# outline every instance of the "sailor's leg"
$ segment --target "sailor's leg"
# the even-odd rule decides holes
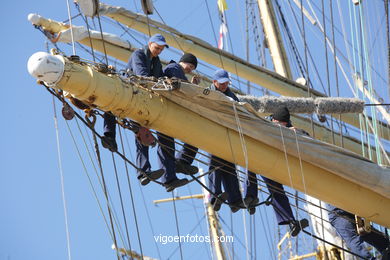
[[[209,164],[209,171],[211,171],[208,177],[208,187],[212,193],[213,193],[211,199],[211,203],[214,203],[215,199],[215,197],[213,195],[214,194],[216,196],[222,193],[221,186],[221,171],[220,173],[219,169],[215,170],[214,169],[221,166],[220,163],[218,163],[215,156],[211,155],[209,156],[211,156]]]
[[[175,171],[175,163],[174,156],[175,146],[174,139],[172,138],[159,132],[157,133],[158,137],[158,141],[159,141],[157,153],[158,157],[159,167],[165,171],[164,175],[162,176],[161,180],[164,184],[172,181],[175,179],[177,179]]]
[[[110,113],[105,112],[103,115],[104,123],[103,121],[104,131],[104,135],[107,136],[113,137],[115,140],[116,134],[116,118]]]
[[[372,231],[369,233],[361,236],[363,241],[368,243],[376,248],[379,252],[383,252],[388,246],[389,248],[389,241],[382,232],[381,232],[373,227],[372,226]]]
[[[134,134],[135,139],[136,151],[136,166],[142,170],[144,172],[149,172],[151,168],[151,166],[149,160],[149,147],[142,144]],[[138,177],[140,177],[143,175],[142,172],[138,171]]]
[[[334,226],[338,234],[342,237],[346,244],[349,249],[354,253],[358,255],[367,259],[370,259],[371,255],[366,249],[364,245],[362,237],[358,235],[355,227],[354,218],[352,214],[346,212],[339,209],[329,211],[329,217],[331,225]]]
[[[258,186],[257,181],[256,174],[250,171],[249,170],[247,175],[245,175],[245,182],[244,187],[245,197],[249,197],[256,198],[258,197]]]
[[[103,116],[104,120],[104,135],[102,138],[102,143],[103,147],[108,149],[113,152],[117,151],[117,144],[115,139],[116,135],[116,118],[110,113],[105,112]]]
[[[262,177],[268,188],[272,196],[272,205],[279,225],[285,225],[290,223],[294,221],[295,219],[288,199],[286,195],[282,184],[279,183],[267,178],[263,176]]]
[[[229,194],[228,199],[229,204],[234,203],[238,203],[241,207],[242,199],[240,191],[235,165],[229,162],[222,159],[218,158],[220,160],[223,165],[221,169],[222,182],[224,186],[225,191]]]
[[[193,162],[195,157],[198,150],[199,149],[195,147],[186,143],[185,143],[181,151],[177,154],[176,158],[179,160],[185,161],[187,163],[191,165]]]

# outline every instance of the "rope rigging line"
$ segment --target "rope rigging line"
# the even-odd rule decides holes
[[[210,22],[211,28],[212,26],[213,35],[216,46],[218,46],[218,41],[216,37],[216,33],[214,28],[211,15],[208,3],[207,4],[207,0],[204,0],[207,9],[208,15]],[[220,60],[222,69],[224,69],[223,60],[222,62],[222,57],[221,52],[223,51],[219,49],[218,53]]]
[[[171,192],[171,193],[173,205],[174,212],[175,218],[176,228],[178,236],[179,237],[180,237],[180,233],[178,220],[177,215],[176,204],[174,198],[174,191]],[[183,254],[182,247],[180,239],[179,240],[180,257],[181,260],[183,260]]]
[[[326,68],[326,75],[328,91],[328,96],[331,96],[330,78],[329,65],[328,53],[327,42],[327,34],[325,16],[325,11],[324,0],[321,1],[322,7],[323,26],[323,30],[324,42],[323,40],[325,52]],[[331,120],[330,120],[332,140],[332,144],[335,144],[335,140],[334,129],[333,124],[332,115],[330,115]],[[329,7],[332,9],[332,6]]]
[[[98,198],[97,192],[96,191],[93,185],[92,180],[89,174],[83,159],[82,158],[80,151],[77,144],[74,136],[71,130],[67,121],[65,121],[69,132],[71,136],[79,158],[81,162],[85,173],[87,177],[91,188],[98,205],[99,209],[101,213],[105,223],[110,236],[113,241],[113,235],[109,225],[102,206]],[[99,181],[101,180],[98,177]]]
[[[191,204],[193,208],[196,218],[198,222],[199,223],[200,223],[200,219],[197,211],[196,208],[194,201],[195,200],[191,200]],[[190,185],[186,185],[187,188],[190,195],[191,196],[193,196],[193,193],[190,187]],[[211,253],[209,247],[208,248],[206,244],[204,244],[204,248],[205,247],[207,252],[209,252],[208,257]],[[203,233],[202,225],[199,225],[199,227],[201,231],[201,235],[204,236],[204,231]],[[204,215],[203,217],[205,217]]]
[[[103,210],[98,198],[95,188],[93,186],[92,181],[87,170],[84,162],[80,153],[80,151],[76,142],[76,141],[67,121],[65,121],[68,128],[68,130],[71,136],[81,162],[88,179],[94,195],[99,207],[101,213],[105,222],[106,226],[113,241],[114,242],[113,236],[106,218],[103,212]],[[118,217],[115,217],[116,214],[114,209],[113,206],[110,206],[114,211],[114,222],[117,228],[122,241],[125,244],[120,228],[117,221]],[[77,120],[76,121],[77,125],[81,135],[84,142],[84,144],[89,155],[90,156],[88,147],[85,141],[85,139],[82,132]],[[103,185],[101,180],[94,165],[91,156],[90,158],[96,173],[97,178],[102,189],[103,191]],[[108,193],[109,200],[111,205],[113,205],[110,194]]]
[[[85,122],[81,116],[80,117],[76,111],[75,114],[78,118],[80,120],[92,130],[92,132],[96,131],[92,128],[90,128],[90,126],[86,121]],[[104,184],[97,174],[99,181],[104,192]],[[134,214],[136,223],[138,237],[140,240],[139,235],[138,226],[136,218],[136,214]],[[53,92],[51,90],[47,89],[50,92],[55,96],[61,100],[62,99]],[[114,238],[114,235],[110,230],[110,233],[114,242],[115,247],[116,245]],[[120,233],[121,234],[119,227],[114,218],[114,221]],[[106,190],[108,195],[109,201],[111,200],[109,195],[108,190]],[[94,190],[93,186],[91,180],[90,183],[93,190]],[[78,151],[77,144],[75,143],[75,139],[73,138],[75,144]],[[142,254],[142,247],[140,242],[140,248]],[[108,225],[107,221],[105,219],[107,227],[109,228]],[[94,193],[97,199],[97,197],[96,192],[94,191]],[[107,202],[110,209],[113,207],[109,206],[109,202]],[[86,169],[84,163],[83,164],[83,165],[86,171]],[[100,208],[101,208],[99,201],[98,203]],[[80,153],[79,156],[82,161]],[[88,177],[90,181],[90,177],[88,175]],[[81,134],[81,130],[79,127],[80,132]],[[103,216],[105,220],[104,213],[103,215]],[[121,236],[122,239],[123,242],[123,237]],[[74,135],[71,132],[72,136]],[[112,201],[111,204],[113,204]],[[117,216],[116,219],[118,219]],[[134,211],[134,206],[133,209]]]
[[[133,196],[132,187],[131,185],[129,173],[126,161],[124,161],[125,171],[126,169],[126,174],[128,185],[131,201],[135,224],[136,226],[137,235],[139,247],[140,249],[141,257],[143,257],[143,252],[138,223],[137,216],[135,209],[135,205]],[[120,140],[121,140],[122,152],[125,157],[125,152],[123,140],[122,136],[122,132],[123,131],[119,130]],[[160,256],[161,259],[160,253],[158,248],[157,246],[159,256]],[[130,239],[129,241],[129,247],[130,245]],[[141,193],[142,195],[143,197],[143,193]],[[131,246],[130,249],[131,251]]]
[[[75,46],[74,36],[73,31],[73,27],[72,23],[71,12],[70,7],[69,0],[66,0],[67,8],[68,18],[70,26],[71,34],[71,39],[73,55],[76,55]]]
[[[65,190],[64,177],[62,163],[62,159],[60,147],[59,132],[57,115],[56,110],[55,100],[53,95],[52,101],[53,105],[53,109],[54,115],[53,113],[54,124],[56,132],[57,152],[59,170],[60,174],[61,189],[61,193],[63,205],[64,214],[65,226],[66,233],[67,245],[68,260],[72,260],[71,255],[70,238],[70,235],[68,222],[67,203],[66,204]]]
[[[89,23],[88,22],[88,18],[85,16],[83,16],[80,10],[80,8],[77,2],[75,2],[75,4],[79,12],[79,13],[81,16],[87,27],[88,37],[90,44],[91,48],[90,46],[92,57],[93,57],[93,61],[96,62],[95,53],[93,45],[91,36],[90,31]]]
[[[93,137],[95,148],[96,156],[97,154],[98,164],[99,168],[103,185],[103,189],[106,200],[107,205],[107,209],[109,214],[110,223],[112,231],[115,248],[118,260],[120,260],[119,252],[118,249],[118,245],[116,239],[115,231],[113,221],[112,213],[111,208],[109,204],[109,201],[107,189],[104,176],[101,158],[100,155],[99,147],[97,141],[96,134],[94,134]],[[93,121],[89,121],[88,117],[87,119],[86,117],[87,123],[92,129],[94,123]]]
[[[119,179],[116,164],[115,160],[114,155],[115,154],[111,153],[112,160],[114,169],[116,182],[119,196],[121,208],[123,218],[125,227],[127,240],[130,252],[131,250],[131,245],[128,228],[126,215],[125,213],[123,201],[121,189],[119,181]],[[143,255],[141,251],[141,256]]]
[[[193,233],[200,223],[206,218],[206,213],[194,226],[189,233],[189,234]],[[166,259],[171,259],[171,258],[176,252],[179,248],[179,247],[178,245]]]

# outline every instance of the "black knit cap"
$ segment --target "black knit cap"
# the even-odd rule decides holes
[[[189,53],[185,53],[181,58],[179,62],[183,62],[193,64],[195,67],[196,69],[197,65],[197,59],[193,54]]]
[[[285,122],[290,123],[290,114],[288,109],[286,109],[288,108],[284,106],[279,108],[278,109],[272,116],[272,118],[281,122]]]

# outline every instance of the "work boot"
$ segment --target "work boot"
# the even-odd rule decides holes
[[[116,152],[118,148],[117,145],[115,138],[111,136],[102,136],[101,141],[103,147],[110,150],[112,152]]]
[[[160,178],[165,172],[163,169],[157,169],[159,170],[151,171],[147,171],[138,176],[138,178],[140,181],[141,185],[145,186],[146,185],[152,180],[156,180]]]
[[[289,223],[290,230],[290,234],[292,237],[296,237],[299,233],[302,230],[307,227],[308,227],[309,223],[307,219],[303,219],[299,221],[294,220]]]
[[[255,214],[256,210],[255,206],[259,203],[259,199],[257,197],[255,198],[251,196],[247,196],[246,198],[245,196],[244,202],[245,206],[246,206],[249,213],[251,215]]]
[[[245,208],[244,202],[241,200],[239,200],[235,202],[229,204],[231,211],[234,213],[238,211],[242,208]]]
[[[244,203],[247,208],[252,208],[254,207],[259,203],[259,199],[257,197],[255,198],[251,196],[248,196],[244,198]]]
[[[174,189],[185,185],[189,182],[188,179],[184,178],[182,179],[175,179],[166,184],[164,184],[165,187],[167,192],[170,192],[174,190]]]
[[[254,207],[250,208],[247,209],[250,215],[254,215],[256,212],[256,208]]]
[[[214,197],[214,199],[212,203],[211,203],[213,207],[214,211],[219,211],[221,207],[222,203],[224,203],[228,198],[228,194],[225,192],[224,192],[220,194],[216,197]]]
[[[182,173],[188,175],[193,175],[197,173],[198,172],[198,168],[195,166],[190,165],[190,164],[183,160],[176,160],[176,173]]]

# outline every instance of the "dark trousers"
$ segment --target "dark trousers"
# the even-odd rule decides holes
[[[158,163],[160,168],[164,170],[165,174],[161,177],[161,181],[165,184],[177,179],[175,171],[174,149],[175,149],[174,139],[173,138],[159,132],[157,132],[158,141],[159,143],[157,149]],[[151,171],[151,165],[149,159],[149,146],[144,145],[135,137],[136,153],[136,166],[141,169],[145,172]],[[138,176],[140,177],[142,173],[138,171]]]
[[[166,135],[159,132],[157,132],[158,138],[158,142],[159,142],[157,150],[158,160],[159,167],[163,169],[166,173],[161,177],[161,181],[165,184],[177,179],[176,175],[175,166],[175,147],[174,138],[171,137]]]
[[[373,228],[372,232],[364,235],[358,235],[355,224],[355,219],[354,215],[350,213],[340,209],[332,207],[332,209],[329,213],[329,217],[331,225],[334,226],[339,235],[343,238],[347,246],[352,252],[365,258],[370,259],[371,256],[367,250],[366,250],[363,242],[368,243],[376,248],[380,252],[384,251],[389,245],[389,242],[383,234],[379,231]]]
[[[282,184],[279,183],[267,178],[263,176],[261,176],[263,179],[269,191],[272,196],[272,206],[274,210],[278,224],[281,225],[289,224],[290,222],[295,220],[288,198],[286,195]]]
[[[178,153],[176,158],[180,160],[182,160],[186,162],[191,165],[193,162],[195,157],[198,150],[199,149],[191,145],[185,143],[182,150],[179,152]]]
[[[103,123],[104,129],[103,131],[105,136],[109,136],[115,138],[116,134],[116,118],[112,114],[105,112],[103,115],[104,122]]]
[[[222,193],[221,184],[223,182],[224,189],[228,194],[228,202],[231,203],[236,202],[242,199],[241,196],[237,175],[234,164],[217,157],[212,154],[209,165],[209,171],[210,171],[218,167],[221,167],[211,172],[208,177],[209,181],[208,186],[212,193],[218,195]]]
[[[257,198],[258,196],[258,188],[256,174],[250,171],[249,170],[247,176],[246,174],[244,189],[245,193],[245,197],[251,196],[249,197]]]

